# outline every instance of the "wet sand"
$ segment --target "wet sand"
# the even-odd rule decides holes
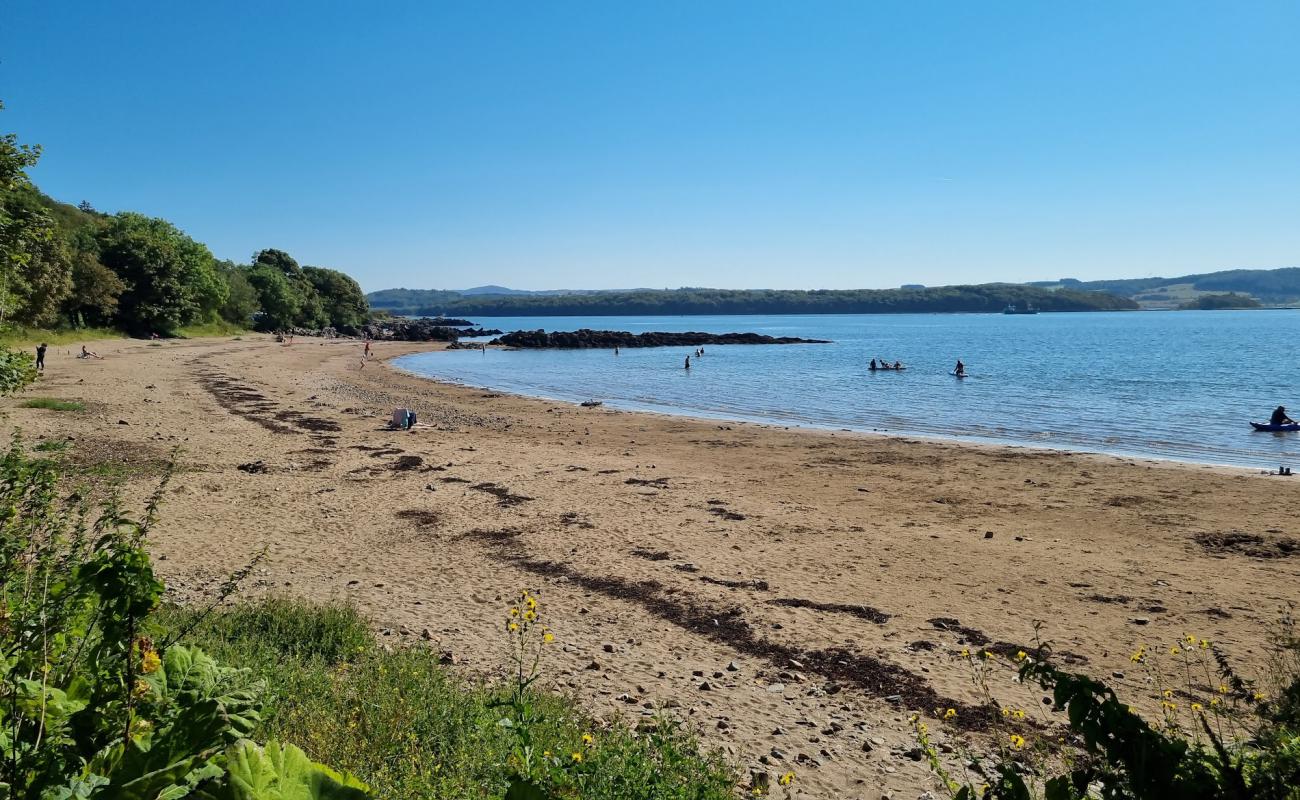
[[[685,719],[744,770],[796,771],[807,797],[914,797],[933,786],[925,764],[911,758],[910,712],[956,707],[957,723],[931,725],[940,743],[980,742],[986,722],[959,651],[965,646],[1010,654],[1033,649],[1036,621],[1061,660],[1112,682],[1135,703],[1156,690],[1128,657],[1138,646],[1164,647],[1188,633],[1215,641],[1248,673],[1266,658],[1266,630],[1286,603],[1300,600],[1294,485],[1287,479],[1212,467],[679,418],[576,406],[430,382],[373,361],[361,369],[361,344],[299,338],[291,347],[252,336],[182,342],[99,342],[102,361],[73,359],[73,347],[51,348],[48,374],[29,395],[83,400],[88,409],[75,414],[2,406],[29,440],[73,436],[72,457],[100,472],[134,472],[127,494],[143,499],[173,447],[183,448],[151,546],[175,600],[203,598],[259,551],[266,554],[243,590],[350,599],[372,618],[383,640],[443,648],[466,675],[492,674],[504,663],[503,612],[519,587],[535,587],[558,640],[545,661],[547,680],[602,715],[638,720],[655,708]],[[1052,725],[1038,695],[1002,677],[994,683],[998,696]],[[410,433],[384,429],[394,406],[416,408],[422,425]],[[378,342],[380,359],[428,348]]]

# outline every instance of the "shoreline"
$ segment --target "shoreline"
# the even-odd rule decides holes
[[[505,658],[499,634],[508,602],[522,586],[536,591],[558,640],[542,667],[546,685],[575,696],[596,714],[636,721],[661,712],[681,719],[739,769],[795,770],[806,798],[918,793],[935,788],[927,766],[905,755],[915,745],[906,718],[931,696],[966,705],[979,697],[955,653],[979,636],[994,644],[1028,644],[1040,619],[1057,652],[1078,657],[1070,667],[1113,682],[1126,701],[1147,708],[1151,688],[1127,658],[1139,645],[1158,650],[1190,633],[1215,641],[1248,676],[1268,658],[1266,628],[1287,603],[1300,602],[1289,541],[1296,517],[1287,487],[1210,467],[1020,448],[710,420],[573,405],[444,383],[387,365],[397,355],[440,349],[419,343],[375,343],[376,361],[360,367],[361,342],[301,339],[289,346],[255,335],[175,342],[111,341],[96,346],[105,360],[83,361],[52,351],[48,372],[31,394],[85,402],[81,414],[21,408],[21,395],[0,405],[30,443],[61,439],[82,475],[124,475],[126,509],[139,509],[177,445],[184,449],[149,544],[171,600],[200,603],[259,551],[266,554],[238,596],[286,593],[313,599],[345,598],[369,617],[384,644],[437,647],[469,679],[499,674]],[[936,743],[984,745],[977,730],[935,724]],[[1042,703],[1001,678],[993,688],[999,700],[1029,709]],[[391,408],[416,408],[422,424],[413,432],[386,430]]]
[[[622,413],[651,415],[671,419],[683,419],[703,423],[729,422],[768,428],[904,440],[913,439],[932,444],[963,446],[976,448],[1021,450],[1106,459],[1128,464],[1140,462],[1158,463],[1176,467],[1221,470],[1231,474],[1242,474],[1266,477],[1270,474],[1259,468],[1227,463],[1193,460],[1155,454],[1114,452],[1075,447],[1004,441],[976,436],[894,430],[863,429],[803,421],[777,421],[760,417],[730,416],[721,411],[714,416],[698,410],[683,409],[679,412],[623,404],[622,400],[602,400],[602,407]],[[428,375],[391,362],[410,356],[446,351],[445,346],[398,354],[382,359],[385,366],[402,374],[442,386],[501,393],[521,399],[555,403],[579,403],[579,400],[464,382]]]

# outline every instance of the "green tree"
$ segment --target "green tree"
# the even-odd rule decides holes
[[[227,288],[216,268],[213,257],[207,247],[193,240],[167,221],[131,212],[122,212],[111,218],[100,235],[101,261],[122,279],[126,287],[119,299],[119,321],[126,329],[138,332],[150,331],[173,332],[176,328],[212,317],[226,299]]]
[[[299,327],[319,328],[329,324],[329,318],[321,298],[312,282],[297,262],[286,252],[276,249],[264,249],[254,255],[253,264],[254,271],[268,270],[280,273],[288,285],[288,293],[294,297],[261,297],[263,310],[267,315],[276,319],[275,328]],[[261,283],[278,295],[286,291],[277,284],[267,283],[264,279]],[[289,307],[294,307],[291,317],[282,316]],[[273,314],[267,304],[276,305],[277,309]]]
[[[0,135],[0,321],[14,321],[30,324],[49,324],[55,320],[59,304],[71,288],[67,251],[57,234],[55,221],[39,201],[39,196],[27,177],[26,170],[37,163],[40,156],[40,146],[19,144],[15,134]]]
[[[126,287],[117,274],[100,263],[96,255],[82,250],[73,256],[71,272],[72,290],[64,302],[64,313],[70,323],[78,327],[89,325],[108,325],[114,323],[119,297]]]
[[[267,330],[275,330],[293,327],[302,310],[302,295],[284,273],[272,266],[265,264],[254,264],[248,271],[246,277],[249,284],[255,289],[263,316],[258,321],[258,327]]]
[[[220,261],[217,267],[227,285],[227,297],[220,309],[220,316],[230,323],[247,327],[253,324],[254,317],[260,309],[258,292],[249,280],[249,268],[228,261]]]
[[[336,327],[354,327],[364,323],[369,313],[369,306],[361,289],[356,281],[342,272],[330,269],[309,266],[302,270],[314,287],[320,298],[324,313],[329,325]]]

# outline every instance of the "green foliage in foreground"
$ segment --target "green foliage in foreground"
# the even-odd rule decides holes
[[[733,797],[734,775],[717,756],[701,755],[696,739],[661,721],[638,733],[622,725],[599,726],[569,699],[527,687],[523,698],[529,710],[526,734],[531,744],[526,765],[518,746],[520,730],[511,712],[512,685],[497,687],[463,681],[438,664],[438,654],[422,648],[387,652],[376,645],[364,620],[350,606],[271,598],[203,617],[201,611],[170,609],[159,615],[160,634],[194,628],[185,638],[225,662],[246,668],[267,686],[270,703],[257,730],[261,736],[297,741],[311,757],[357,774],[380,798],[499,798],[524,776],[535,779],[544,796],[579,796],[588,800],[642,798],[721,800]]]
[[[42,409],[67,412],[79,412],[84,410],[84,406],[81,402],[61,400],[54,398],[43,397],[39,398],[31,398],[19,403],[22,408]]]
[[[16,441],[0,462],[0,674],[0,797],[64,800],[103,798],[170,800],[192,797],[204,800],[358,800],[368,795],[360,781],[310,762],[299,749],[269,741],[263,748],[250,739],[260,722],[265,690],[247,671],[220,664],[197,648],[155,640],[146,634],[164,588],[153,572],[142,543],[154,516],[155,500],[141,521],[131,520],[111,503],[93,518],[84,500],[65,499],[59,471],[50,460],[29,458]]]
[[[14,351],[0,345],[0,396],[9,395],[33,383],[37,377],[37,373],[34,356],[30,353]]]
[[[954,781],[929,744],[925,725],[914,720],[920,742],[954,800],[994,799],[999,800],[1086,800],[1097,797],[1106,800],[1300,800],[1300,641],[1288,616],[1274,640],[1274,658],[1268,681],[1276,691],[1272,696],[1235,674],[1225,656],[1205,641],[1170,648],[1181,660],[1187,688],[1162,690],[1163,719],[1152,723],[1137,713],[1101,680],[1067,672],[1022,652],[1017,680],[1050,692],[1053,710],[1065,711],[1072,746],[1063,753],[1021,751],[1027,740],[1018,733],[1010,733],[1011,746],[989,761],[974,756],[964,764],[976,781]],[[1133,655],[1133,662],[1146,665],[1145,647]]]

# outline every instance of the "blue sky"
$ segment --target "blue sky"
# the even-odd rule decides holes
[[[1227,268],[1300,266],[1300,2],[989,3],[951,2],[404,2],[122,3],[9,0],[0,27],[0,128],[46,147],[33,178],[58,199],[167,217],[224,258],[244,260],[261,247],[284,248],[304,263],[342,268],[368,288],[455,288],[493,282],[521,288],[720,287],[840,288],[1016,280],[1167,275]]]

